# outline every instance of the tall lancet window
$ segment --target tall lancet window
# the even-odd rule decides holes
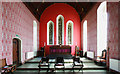
[[[58,15],[57,20],[57,44],[64,44],[64,17],[62,15]]]
[[[59,32],[58,37],[58,44],[62,43],[62,20],[63,19],[59,18],[58,23],[58,34]]]
[[[101,3],[97,10],[97,56],[101,56],[103,50],[106,49],[107,49],[107,2],[105,1]]]
[[[87,50],[87,20],[85,20],[83,24],[83,54],[84,52],[84,55]]]
[[[71,44],[71,38],[72,34],[71,36],[72,33],[71,32],[72,28],[71,23],[69,23],[68,28],[68,44]]]
[[[54,23],[51,21],[50,20],[47,24],[47,45],[54,45]]]
[[[37,23],[34,19],[33,24],[33,47],[34,51],[37,51]]]
[[[66,44],[68,45],[72,45],[73,43],[73,22],[72,21],[68,21],[67,23],[66,30]]]

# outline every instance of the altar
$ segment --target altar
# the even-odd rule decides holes
[[[58,45],[54,45],[56,46],[51,46],[50,49],[50,54],[71,54],[71,46],[65,45],[60,45],[62,46]]]

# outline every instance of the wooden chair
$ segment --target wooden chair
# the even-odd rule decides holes
[[[83,62],[81,61],[79,57],[73,57],[73,68],[72,66],[74,72],[75,67],[79,68],[79,71],[83,69]]]
[[[64,61],[63,57],[57,57],[55,63],[54,68],[56,69],[54,70],[59,69],[63,69],[63,72],[65,67],[64,66]]]
[[[47,57],[42,57],[42,58],[39,63],[38,68],[39,66],[39,72],[42,68],[43,67],[47,67],[47,73],[49,70],[49,58]]]
[[[16,66],[14,65],[7,65],[6,60],[6,58],[2,59],[0,59],[0,64],[3,64],[0,66],[2,70],[1,72],[4,73],[13,72],[16,68]]]
[[[106,59],[107,51],[105,49],[102,51],[102,55],[101,56],[97,56],[95,60],[95,63],[99,65],[106,65]]]

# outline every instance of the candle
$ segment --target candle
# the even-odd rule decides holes
[[[77,43],[76,41],[76,45],[77,47]]]
[[[46,45],[45,41],[44,43],[44,47]]]

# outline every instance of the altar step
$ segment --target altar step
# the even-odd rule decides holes
[[[38,66],[41,59],[41,57],[36,57],[38,58],[35,58],[26,62],[26,63],[18,67],[17,66],[17,71],[39,71],[39,70]],[[102,66],[99,66],[94,63],[94,61],[84,58],[80,58],[81,61],[83,61],[83,66],[84,64],[83,70],[88,70],[86,71],[91,70],[106,70],[106,67]],[[72,59],[64,59],[65,64],[64,62],[65,66],[65,70],[64,68],[65,71],[70,70],[68,71],[73,71],[72,67],[73,61]],[[50,65],[50,70],[54,70],[55,59],[49,59]],[[43,70],[47,70],[49,68],[42,68]],[[80,68],[75,68],[75,70],[78,70]],[[62,69],[61,68],[61,70],[62,70]]]
[[[17,70],[39,70],[38,65],[40,64],[38,63],[25,63],[25,64],[18,67],[17,66]],[[106,70],[106,67],[102,66],[99,66],[94,63],[83,63],[84,67],[83,66],[83,70]],[[74,63],[65,63],[65,70],[72,70],[72,64]],[[54,67],[54,63],[51,63],[50,65],[50,69],[52,69],[53,71]],[[46,68],[41,68],[44,69],[48,69]],[[80,68],[76,68],[74,69],[78,69]]]
[[[106,70],[106,68],[84,68],[81,70]],[[18,68],[15,70],[39,70],[39,68]],[[74,70],[71,68],[64,68],[64,70]],[[49,68],[40,68],[43,70],[47,70]],[[50,68],[50,70],[54,70],[54,68]],[[75,68],[75,70],[79,70],[79,68]],[[63,69],[58,69],[61,70]]]
[[[38,58],[35,58],[31,60],[24,62],[27,63],[39,63],[41,59],[41,57],[36,57]],[[90,60],[86,58],[83,57],[79,59],[84,63],[94,63],[94,61],[92,60]],[[73,63],[73,59],[64,59],[64,62],[67,63]],[[55,59],[49,59],[49,63],[55,63]]]
[[[51,71],[49,69],[48,73],[47,70],[40,70],[42,71],[36,70],[17,70],[13,73],[16,74],[47,74],[51,73],[54,74],[54,72],[57,72],[57,74],[62,74],[60,73],[67,74],[84,74],[82,73],[87,74],[89,73],[94,74],[113,74],[111,73],[106,70],[79,70],[81,71],[77,70],[72,71],[74,70],[63,70],[65,71],[61,70]]]

